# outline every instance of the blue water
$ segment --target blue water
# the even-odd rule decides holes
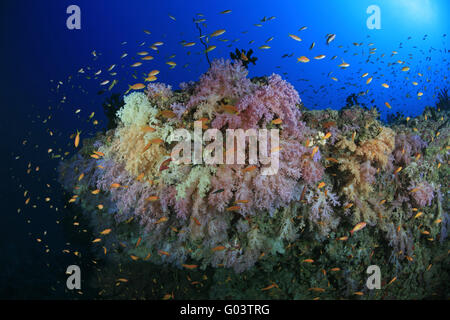
[[[138,78],[154,69],[160,70],[158,81],[170,84],[175,88],[183,81],[195,80],[209,68],[192,18],[207,18],[203,33],[211,33],[219,29],[226,29],[226,33],[210,42],[218,47],[209,54],[211,59],[226,57],[236,49],[253,49],[258,61],[249,67],[250,77],[279,73],[296,87],[305,106],[311,109],[344,107],[348,95],[371,89],[358,99],[368,107],[377,106],[385,119],[388,113],[401,112],[411,117],[420,114],[425,106],[435,104],[437,91],[449,85],[448,39],[450,3],[445,0],[360,0],[270,1],[126,1],[86,0],[28,1],[1,1],[1,33],[2,111],[0,131],[2,151],[0,199],[4,205],[0,227],[0,297],[67,297],[62,284],[57,282],[65,265],[75,261],[75,257],[60,256],[67,237],[61,225],[55,222],[66,214],[60,188],[56,181],[57,159],[50,159],[47,150],[51,148],[65,150],[71,134],[80,129],[87,136],[104,127],[106,119],[100,106],[109,93],[98,95],[103,80],[113,80],[105,70],[114,63],[119,82],[112,91],[123,93],[129,85],[138,82],[131,76],[135,71]],[[68,30],[66,26],[66,8],[73,3],[81,8],[81,30]],[[381,11],[381,29],[368,30],[366,7],[377,4]],[[136,52],[145,50],[156,58],[137,68],[130,68],[131,64],[139,60]],[[94,129],[86,120],[93,111],[100,124]],[[24,205],[26,189],[37,208]],[[148,47],[156,41],[165,42],[157,53]],[[375,77],[369,86],[360,76],[366,72]],[[165,63],[172,54],[177,65],[173,70]],[[184,40],[197,42],[195,46],[186,48],[179,43]],[[336,39],[327,46],[326,34],[336,34]],[[304,55],[312,60],[308,63],[299,63],[296,58]],[[301,43],[292,39],[287,34],[294,34],[302,38]],[[337,67],[343,60],[351,65],[345,69]],[[313,60],[319,54],[327,55],[323,60]],[[401,72],[402,66],[410,66],[410,72]],[[273,20],[261,22],[262,18],[276,16]],[[369,56],[369,48],[377,48],[376,53]],[[268,50],[257,49],[262,45],[270,45]],[[93,74],[99,70],[103,72],[93,80]],[[389,102],[393,109],[386,109],[384,102]],[[33,292],[37,282],[42,290]],[[228,14],[218,14],[227,9],[233,10]],[[419,91],[424,93],[421,99],[416,98]],[[402,65],[395,63],[398,59],[406,62]],[[381,83],[389,83],[388,89],[382,87]],[[127,57],[120,59],[122,53],[128,53]],[[83,67],[86,74],[77,73]],[[64,83],[56,90],[58,81]],[[27,174],[28,162],[32,170]],[[293,57],[281,58],[286,53]],[[53,198],[46,203],[44,197]],[[304,25],[306,30],[298,31]]]

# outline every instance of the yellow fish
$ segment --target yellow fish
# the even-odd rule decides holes
[[[366,226],[366,223],[365,222],[361,222],[357,224],[350,232],[353,237],[353,233],[358,231],[362,229]]]
[[[290,37],[293,39],[297,41],[302,41],[301,38],[295,35],[291,34],[289,34],[289,38]]]
[[[310,61],[310,59],[305,56],[302,56],[298,58],[297,59],[298,62],[306,63]]]
[[[225,33],[227,31],[224,29],[220,29],[216,31],[211,34],[211,37],[214,37],[219,36]]]

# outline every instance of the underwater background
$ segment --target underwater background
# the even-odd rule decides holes
[[[3,113],[1,117],[2,156],[0,195],[3,205],[0,235],[0,298],[5,299],[141,299],[303,299],[326,298],[377,299],[448,298],[449,244],[444,235],[448,224],[448,98],[446,94],[449,84],[448,38],[450,3],[444,0],[352,1],[257,1],[98,1],[1,1],[1,57]],[[117,126],[119,121],[115,114],[128,87],[141,82],[147,86],[150,71],[158,69],[157,81],[180,91],[175,98],[162,87],[154,86],[153,105],[164,111],[172,100],[181,105],[197,95],[198,100],[190,103],[196,108],[201,95],[192,85],[180,89],[180,83],[198,80],[210,68],[199,33],[210,35],[217,30],[227,31],[209,39],[208,59],[229,59],[232,52],[240,65],[257,56],[256,62],[236,67],[225,61],[213,63],[213,73],[230,72],[241,82],[231,91],[235,101],[251,91],[272,83],[266,78],[276,72],[292,86],[272,77],[275,92],[286,92],[285,106],[292,105],[285,113],[286,130],[302,144],[298,157],[313,152],[312,140],[323,141],[316,135],[333,131],[333,146],[320,150],[321,158],[299,165],[306,172],[322,172],[295,187],[291,200],[277,193],[271,201],[274,206],[271,216],[277,217],[279,210],[290,207],[296,201],[305,205],[305,213],[292,216],[308,215],[326,188],[336,196],[335,213],[342,214],[342,224],[320,217],[301,220],[289,228],[305,228],[305,237],[289,233],[271,235],[270,220],[256,223],[267,228],[269,254],[264,258],[259,250],[244,258],[254,262],[245,266],[201,251],[189,256],[186,252],[165,262],[162,246],[152,253],[156,264],[146,262],[147,253],[122,249],[120,243],[137,248],[141,239],[135,229],[119,229],[131,237],[109,240],[111,255],[116,241],[116,257],[105,258],[103,246],[92,243],[106,227],[105,221],[98,222],[82,212],[92,210],[93,203],[72,205],[73,186],[92,177],[88,173],[82,178],[70,159],[78,153],[88,158],[96,147],[95,140],[104,141],[97,133]],[[343,190],[343,182],[332,178],[347,175],[349,170],[333,165],[334,159],[343,166],[344,158],[366,169],[366,185],[355,177],[368,204],[361,204],[359,220],[351,220],[345,212],[357,208]],[[330,242],[328,237],[343,238],[358,223],[365,220],[364,205],[395,215],[402,209],[409,213],[403,222],[393,218],[393,225],[377,230],[375,221],[356,233],[348,248],[340,241]],[[367,268],[377,246],[376,261],[382,263],[383,289],[379,293],[363,290]],[[83,289],[75,292],[66,289],[66,267],[72,264],[80,265],[83,275]],[[66,8],[74,4],[81,8],[81,30],[68,30]],[[376,4],[380,9],[381,29],[368,29],[366,8]],[[384,156],[372,156],[356,148],[385,139]],[[293,87],[301,100],[301,121],[288,122],[298,104]],[[170,236],[159,232],[149,243],[169,243]],[[222,249],[212,236],[207,245],[222,255]],[[243,221],[234,232],[239,235],[248,233]],[[397,261],[390,259],[392,250],[403,251]],[[77,131],[81,133],[80,147],[73,148]],[[347,112],[315,113],[328,108]],[[348,266],[348,255],[354,255],[357,261]],[[155,58],[143,61],[143,50]],[[246,213],[251,216],[258,210],[248,206]],[[65,179],[60,176],[65,170],[74,176]],[[429,219],[418,223],[420,212]],[[352,140],[353,128],[362,128]],[[377,169],[384,177],[373,178]],[[311,196],[303,192],[310,185]],[[316,187],[324,180],[327,187]],[[108,102],[117,109],[105,107]],[[252,84],[244,79],[255,78]],[[231,218],[228,224],[238,224]]]

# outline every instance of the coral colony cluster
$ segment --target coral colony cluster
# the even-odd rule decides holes
[[[365,268],[353,273],[352,268],[377,264],[384,269],[387,282],[405,270],[418,278],[423,277],[444,247],[444,258],[449,245],[446,236],[450,221],[447,211],[449,128],[445,125],[448,109],[427,108],[421,117],[400,120],[389,127],[379,121],[376,109],[367,110],[356,105],[339,110],[307,111],[293,86],[277,75],[251,79],[247,77],[247,70],[240,61],[214,60],[209,70],[196,82],[184,83],[175,92],[170,86],[151,82],[145,92],[132,92],[124,97],[124,106],[117,112],[118,126],[91,139],[85,139],[80,152],[59,166],[61,182],[88,216],[95,234],[103,239],[95,245],[99,253],[117,261],[138,260],[161,264],[169,263],[178,267],[229,269],[238,274],[265,263],[274,273],[277,259],[291,257],[292,275],[287,279],[279,280],[278,287],[300,281],[302,269],[309,268],[305,292],[310,287],[344,287],[348,295],[364,287]],[[170,157],[176,142],[172,134],[181,127],[193,132],[194,121],[201,121],[203,132],[210,128],[219,129],[225,136],[226,129],[279,129],[279,147],[269,152],[278,152],[279,168],[274,175],[262,175],[263,163],[249,164],[247,151],[245,164],[174,163]],[[229,147],[224,145],[222,152],[226,154]],[[337,275],[329,275],[331,266]],[[203,149],[211,142],[203,142]]]

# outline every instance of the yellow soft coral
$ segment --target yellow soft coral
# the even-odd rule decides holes
[[[380,166],[384,168],[388,162],[389,156],[394,149],[395,145],[395,133],[392,129],[385,127],[381,127],[381,131],[376,138],[370,139],[363,142],[358,147],[355,154],[362,157],[366,160],[377,162]]]
[[[110,155],[113,155],[116,160],[124,164],[127,171],[133,175],[137,176],[143,173],[147,176],[153,176],[159,173],[159,165],[167,154],[167,151],[161,143],[152,143],[147,150],[148,140],[141,126],[135,125],[118,127],[115,136],[111,144]]]

